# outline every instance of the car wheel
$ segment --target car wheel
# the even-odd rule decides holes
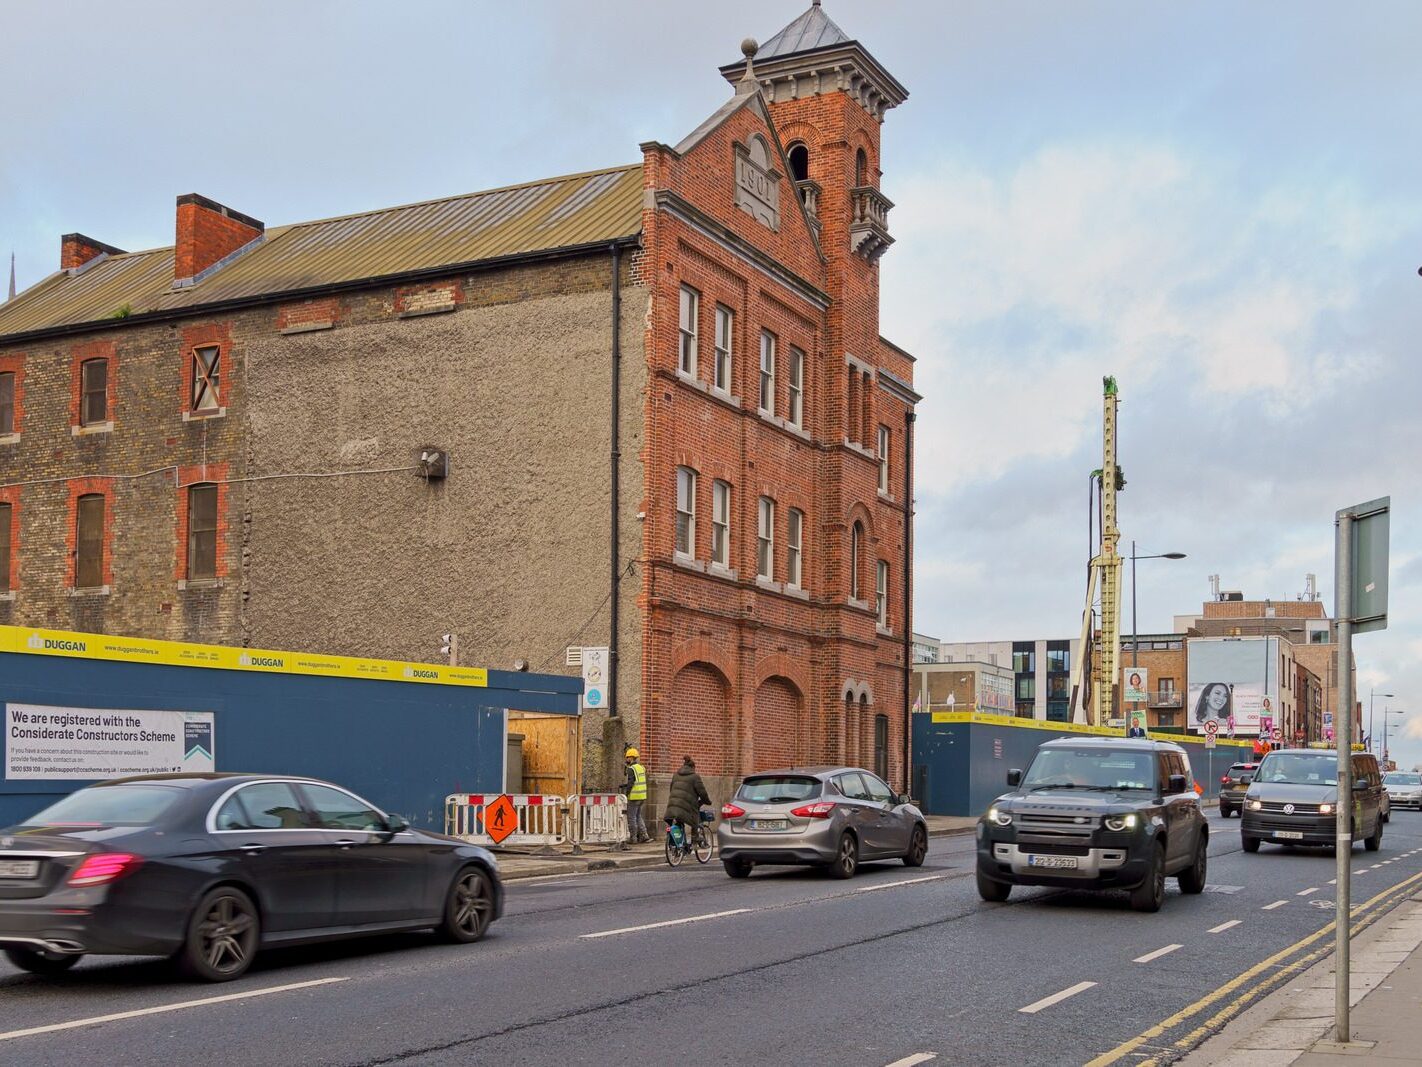
[[[1220,810],[1222,817],[1227,819],[1233,817],[1235,813],[1234,809],[1227,805],[1221,805]]]
[[[728,876],[735,879],[741,879],[748,878],[751,873],[752,866],[749,862],[739,859],[723,859],[723,868]]]
[[[438,931],[446,940],[458,943],[472,943],[483,937],[493,918],[495,897],[491,878],[482,868],[471,866],[462,869],[451,884],[446,897],[443,919]]]
[[[58,953],[42,950],[15,947],[4,949],[4,955],[15,967],[36,975],[47,976],[59,975],[73,967],[81,957],[81,953]]]
[[[843,879],[851,878],[856,873],[858,864],[858,848],[857,841],[853,834],[846,832],[841,835],[837,848],[835,858],[830,864],[828,870],[832,877]]]
[[[1130,904],[1133,910],[1150,913],[1157,912],[1163,903],[1165,892],[1165,851],[1162,844],[1157,843],[1154,849],[1151,863],[1146,877],[1141,885],[1130,892]]]
[[[1258,853],[1260,846],[1260,839],[1249,835],[1242,835],[1242,844],[1243,850],[1247,853]]]
[[[1001,903],[1007,901],[1012,888],[1011,884],[999,882],[986,877],[979,871],[976,876],[977,891],[984,901]]]
[[[1366,851],[1375,852],[1379,850],[1381,845],[1383,832],[1383,821],[1380,815],[1375,822],[1375,827],[1372,835],[1364,839],[1364,843]]]
[[[1198,894],[1203,892],[1206,886],[1208,855],[1208,842],[1205,836],[1201,834],[1197,847],[1195,859],[1191,866],[1179,874],[1177,880],[1182,893],[1189,894]]]
[[[254,958],[259,940],[260,922],[256,906],[248,895],[237,887],[225,886],[211,891],[203,897],[189,921],[186,939],[175,957],[180,969],[190,977],[212,982],[230,981],[245,973]]]
[[[1390,822],[1391,812],[1390,807],[1386,812],[1382,814],[1381,819],[1382,823],[1386,823]]]
[[[904,864],[909,867],[919,867],[924,863],[928,847],[928,843],[926,831],[922,825],[914,827],[908,851],[903,858]]]

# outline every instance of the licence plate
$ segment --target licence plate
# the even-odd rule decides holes
[[[1272,835],[1276,838],[1298,840],[1302,839],[1304,835],[1299,831],[1275,830]]]
[[[1029,855],[1027,858],[1029,867],[1068,869],[1078,869],[1078,857],[1042,855]]]
[[[748,828],[754,830],[765,830],[770,831],[787,829],[788,824],[786,819],[753,819],[748,821]]]
[[[39,860],[18,861],[14,860],[0,860],[0,878],[28,879],[37,877],[39,869]]]

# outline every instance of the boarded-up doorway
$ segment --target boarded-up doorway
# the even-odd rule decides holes
[[[508,716],[508,732],[522,734],[523,793],[574,797],[582,792],[582,747],[581,718],[577,716],[524,712],[510,709]]]

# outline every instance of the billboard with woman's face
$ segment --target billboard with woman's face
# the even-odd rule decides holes
[[[1207,720],[1216,719],[1223,733],[1230,716],[1234,718],[1235,734],[1254,735],[1259,732],[1261,714],[1269,714],[1277,705],[1277,638],[1191,638],[1187,644],[1187,722],[1192,732],[1203,733]]]

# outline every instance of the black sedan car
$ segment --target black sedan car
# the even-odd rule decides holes
[[[216,774],[156,775],[113,780],[78,790],[22,824],[0,831],[0,946],[14,965],[41,975],[64,971],[85,954],[170,955],[187,974],[200,979],[223,982],[240,976],[262,948],[379,933],[434,928],[452,942],[476,942],[503,910],[503,892],[494,857],[478,846],[415,828],[331,783],[300,777]]]

